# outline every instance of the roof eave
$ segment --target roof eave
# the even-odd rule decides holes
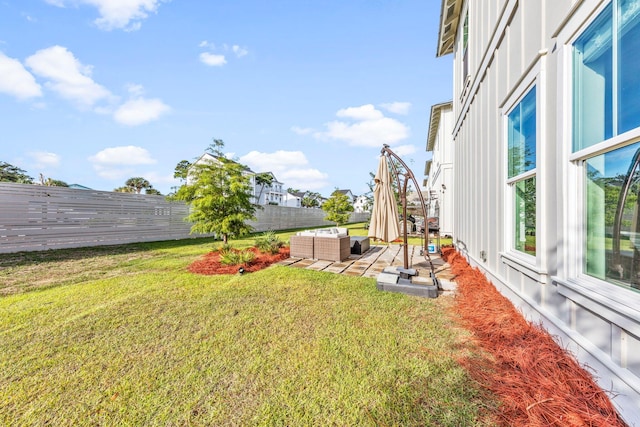
[[[431,107],[431,113],[429,123],[429,132],[428,134],[426,151],[429,152],[434,150],[437,132],[440,122],[443,109],[452,107],[452,101],[436,104]]]
[[[453,53],[453,49],[461,12],[463,0],[442,0],[437,44],[436,57],[443,56],[447,54]]]

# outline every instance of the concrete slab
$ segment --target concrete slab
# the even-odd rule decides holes
[[[395,274],[385,273],[379,273],[377,277],[377,281],[379,286],[382,284],[386,284],[390,285],[393,284],[397,284],[400,278],[399,276]]]
[[[383,281],[380,281],[380,275],[377,283],[377,289],[382,291],[402,293],[408,295],[432,298],[437,298],[438,294],[438,288],[434,285],[426,285],[412,284],[408,279],[401,279],[397,276],[399,278],[397,283],[391,283]],[[387,274],[394,277],[396,275]]]

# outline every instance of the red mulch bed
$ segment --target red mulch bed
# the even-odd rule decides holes
[[[211,252],[189,265],[188,270],[193,273],[207,275],[234,274],[238,273],[239,268],[243,267],[245,272],[254,272],[265,268],[272,264],[280,261],[289,258],[290,251],[288,247],[280,249],[279,253],[275,254],[261,252],[256,248],[247,249],[253,251],[256,255],[255,259],[249,264],[237,265],[224,265],[220,263],[220,257],[217,251]]]
[[[529,323],[514,307],[486,278],[478,269],[471,268],[464,257],[450,247],[443,250],[443,258],[451,265],[458,289],[453,308],[463,327],[471,331],[479,345],[492,356],[491,360],[466,359],[460,360],[472,377],[501,400],[497,415],[504,426],[626,426],[617,413],[605,392],[597,386],[590,373],[580,366],[570,354],[559,346],[541,326]]]

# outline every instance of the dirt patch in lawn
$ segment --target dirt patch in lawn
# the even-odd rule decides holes
[[[572,355],[560,347],[542,327],[528,322],[514,307],[486,278],[479,269],[470,268],[464,257],[451,248],[443,249],[443,257],[451,266],[458,288],[454,306],[454,312],[461,324],[471,332],[481,348],[490,353],[492,357],[486,360],[462,359],[462,363],[474,379],[500,399],[502,404],[497,410],[504,425],[551,426],[625,426],[605,392],[597,385],[588,371],[577,363]]]
[[[225,265],[220,262],[220,253],[216,251],[211,252],[189,265],[188,270],[193,273],[207,275],[236,274],[241,266],[245,272],[254,272],[265,268],[282,260],[289,258],[290,252],[288,247],[280,248],[278,253],[274,254],[261,252],[256,248],[252,248],[246,249],[254,252],[255,256],[254,260],[249,263],[236,265]]]

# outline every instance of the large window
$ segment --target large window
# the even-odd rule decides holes
[[[573,147],[575,152],[640,126],[640,103],[637,98],[640,93],[640,17],[640,0],[613,0],[574,43],[574,116]]]
[[[640,160],[640,142],[590,158],[586,162],[586,242],[585,271],[589,275],[618,284],[640,289],[640,171],[638,167]]]
[[[508,163],[508,172],[509,184],[513,188],[514,248],[519,251],[532,255],[536,255],[536,179],[535,175],[536,161],[536,90],[535,85],[509,113],[507,119]]]
[[[640,288],[640,142],[635,131],[626,141],[616,136],[640,127],[640,54],[640,0],[612,0],[576,40],[573,45],[573,151],[579,153],[584,149],[585,209],[584,270],[587,274],[609,282],[627,287]],[[604,148],[594,156],[586,149],[601,142]]]

